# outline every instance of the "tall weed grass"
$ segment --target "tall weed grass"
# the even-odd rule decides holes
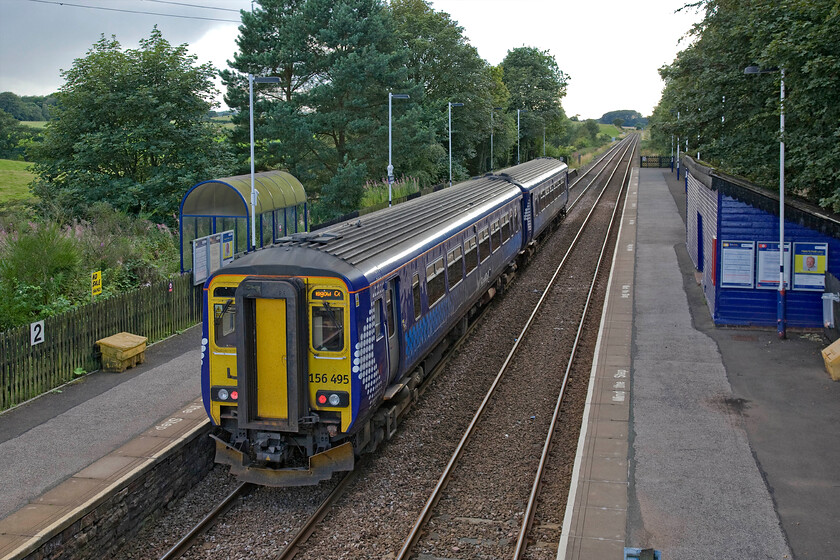
[[[0,216],[0,331],[60,313],[76,305],[90,301],[91,272],[103,271],[103,297],[131,290],[178,273],[178,238],[168,227],[118,212],[106,204],[98,204],[91,208],[87,219],[62,222],[57,220],[37,221],[8,214]]]

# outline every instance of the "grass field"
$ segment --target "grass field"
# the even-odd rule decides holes
[[[23,200],[32,198],[29,188],[30,182],[34,179],[35,175],[28,170],[32,163],[17,161],[0,159],[0,203],[16,200]]]
[[[599,122],[600,132],[606,134],[611,137],[619,138],[623,133],[624,131],[617,128],[611,124],[600,124]]]
[[[33,128],[41,129],[45,128],[46,125],[48,121],[20,121],[22,125],[27,126]]]

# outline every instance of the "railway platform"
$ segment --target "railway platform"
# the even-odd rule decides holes
[[[824,370],[820,351],[826,344],[818,333],[788,331],[788,340],[777,341],[775,330],[718,329],[712,324],[684,244],[684,188],[668,170],[635,169],[626,205],[590,385],[590,392],[558,559],[623,559],[625,547],[657,549],[664,558],[829,558],[837,555],[840,521],[840,489],[836,467],[840,462],[840,383],[833,383]],[[192,407],[200,390],[195,364],[199,362],[200,328],[193,329],[147,349],[147,363],[125,373],[99,373],[0,415],[0,463],[5,484],[0,499],[0,558],[11,557],[84,505],[117,481],[159,457],[162,449],[188,437],[206,420],[201,408]],[[188,411],[175,425],[164,422],[177,410]],[[160,441],[149,440],[155,430]]]
[[[113,489],[159,460],[174,446],[182,445],[208,422],[199,398],[200,386],[195,364],[199,362],[200,326],[151,346],[146,350],[146,363],[122,373],[96,372],[0,415],[0,467],[3,473],[3,491],[0,495],[0,559],[23,557],[78,518],[85,515]]]
[[[634,558],[628,549],[655,549],[663,558],[825,558],[837,555],[840,520],[840,489],[836,467],[840,458],[840,384],[833,383],[824,369],[820,351],[826,344],[820,333],[788,331],[788,340],[778,341],[775,330],[714,328],[685,247],[685,186],[667,169],[634,169],[599,337],[562,537],[557,559]]]

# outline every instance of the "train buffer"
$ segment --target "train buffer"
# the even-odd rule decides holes
[[[122,332],[96,341],[101,353],[102,370],[111,372],[122,372],[129,368],[145,362],[145,354],[147,337]]]

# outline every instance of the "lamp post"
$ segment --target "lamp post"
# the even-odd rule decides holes
[[[520,114],[528,111],[525,109],[517,109],[517,164],[521,163],[520,162]]]
[[[449,142],[449,186],[452,187],[452,128],[451,121],[452,107],[459,107],[465,105],[462,103],[458,103],[448,102],[448,120]]]
[[[785,144],[784,140],[785,122],[784,104],[785,98],[785,89],[784,82],[785,68],[762,70],[759,66],[750,65],[743,70],[745,75],[780,72],[781,81],[780,86],[780,161],[779,168],[780,172],[779,193],[779,247],[780,273],[777,302],[777,331],[780,339],[784,339],[786,335],[786,302],[785,279],[784,238],[784,217],[785,213],[784,200],[784,186],[785,174],[784,170],[785,154]]]
[[[676,151],[676,159],[677,177],[678,181],[680,177],[680,137],[678,134],[677,138]],[[677,111],[677,127],[679,128],[680,111]]]
[[[389,207],[392,207],[392,184],[394,180],[394,168],[392,164],[392,99],[408,99],[411,97],[407,94],[396,94],[389,92],[388,103],[388,158],[387,175],[389,199]]]
[[[256,212],[257,192],[255,189],[255,173],[254,150],[254,136],[253,83],[279,83],[280,77],[259,77],[249,73],[248,75],[249,89],[250,137],[250,177],[251,199],[251,243],[252,249],[256,249]]]
[[[493,150],[494,142],[493,138],[494,130],[494,124],[493,115],[495,110],[501,110],[501,107],[491,107],[491,134],[490,141],[491,139],[490,146],[491,150],[490,167],[490,171],[492,172],[494,168],[494,163]]]

